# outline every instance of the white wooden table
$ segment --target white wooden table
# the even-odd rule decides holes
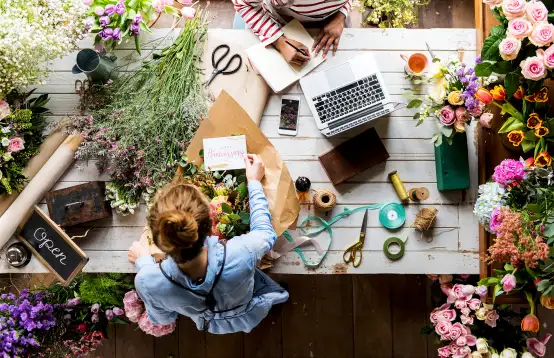
[[[277,133],[280,107],[280,95],[271,95],[260,126],[286,162],[293,177],[306,176],[311,179],[313,188],[333,188],[317,159],[318,155],[367,128],[374,126],[390,154],[388,161],[359,175],[334,190],[338,193],[338,206],[329,214],[328,219],[347,208],[352,209],[364,205],[399,200],[387,177],[389,172],[396,169],[407,188],[427,187],[431,197],[422,205],[410,203],[406,206],[407,220],[403,228],[392,233],[379,225],[376,211],[370,212],[362,265],[355,269],[350,266],[345,272],[342,258],[343,250],[354,242],[359,234],[363,213],[359,212],[343,219],[333,226],[334,240],[327,258],[317,270],[305,270],[297,253],[291,252],[277,261],[272,272],[292,274],[315,273],[397,273],[401,274],[446,273],[477,274],[479,270],[478,235],[478,224],[472,212],[477,186],[477,158],[473,129],[468,130],[468,142],[471,173],[471,189],[463,193],[459,191],[442,193],[437,190],[433,146],[429,139],[434,131],[435,119],[427,119],[420,127],[415,127],[412,110],[404,109],[373,122],[369,125],[331,139],[325,138],[319,131],[302,96],[298,133],[296,137],[281,136]],[[368,51],[373,52],[382,72],[393,101],[406,101],[402,94],[412,85],[404,78],[403,65],[400,54],[426,50],[426,41],[437,57],[446,58],[460,48],[466,49],[465,62],[472,64],[475,59],[476,34],[474,29],[442,29],[420,30],[392,29],[345,29],[336,58],[331,56],[317,70],[322,70]],[[116,216],[96,222],[86,238],[78,239],[77,243],[88,253],[90,260],[84,270],[91,272],[134,272],[134,267],[127,262],[127,250],[131,243],[140,237],[145,221],[144,209],[131,216]],[[71,74],[75,53],[52,64],[54,71],[47,84],[39,87],[39,93],[51,93],[50,109],[53,114],[50,120],[57,120],[73,111],[78,99],[74,91],[74,81],[80,77]],[[420,208],[429,205],[438,207],[438,217],[430,243],[410,226]],[[110,177],[98,175],[93,163],[81,171],[76,168],[78,162],[61,177],[54,190],[94,180],[107,181]],[[396,262],[389,261],[382,252],[383,241],[392,236],[408,239],[404,257]],[[248,30],[229,30],[215,29],[220,36],[247,46],[258,41]],[[14,269],[6,263],[5,248],[0,252],[0,272],[46,272],[45,268],[35,258],[24,269]],[[129,43],[116,53],[120,57],[133,54],[133,44]],[[301,95],[300,86],[294,86],[288,93]],[[152,37],[163,37],[167,30],[156,30]],[[300,219],[311,213],[307,206],[303,206]],[[152,45],[144,45],[143,56],[149,54]],[[307,257],[317,254],[308,246],[305,250]],[[90,47],[91,41],[85,40],[82,47]],[[325,245],[326,235],[321,235],[322,245]],[[46,211],[46,206],[43,200],[40,205]]]

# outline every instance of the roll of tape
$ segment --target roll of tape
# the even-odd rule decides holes
[[[379,212],[379,220],[382,225],[386,228],[391,229],[396,229],[402,226],[406,219],[406,214],[405,210],[403,206],[397,203],[388,203],[381,208]]]
[[[383,249],[384,252],[386,257],[393,261],[399,260],[400,259],[404,256],[405,246],[404,241],[396,237],[391,237],[384,242]],[[397,253],[391,253],[389,249],[392,244],[396,244],[400,246],[400,251]]]

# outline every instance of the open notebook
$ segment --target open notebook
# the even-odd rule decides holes
[[[279,92],[302,78],[323,62],[322,51],[318,56],[314,56],[311,50],[314,41],[306,30],[299,21],[293,20],[283,27],[284,36],[302,43],[310,50],[311,59],[306,65],[300,69],[288,64],[279,52],[272,46],[267,47],[260,43],[247,49],[246,52],[252,64],[263,77],[274,92]]]

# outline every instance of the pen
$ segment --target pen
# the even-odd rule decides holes
[[[300,49],[288,41],[285,41],[286,43],[305,56],[309,56],[309,54],[307,54],[304,50]]]

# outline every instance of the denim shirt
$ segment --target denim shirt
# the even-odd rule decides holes
[[[214,294],[217,304],[215,311],[233,310],[222,313],[214,313],[206,309],[205,298],[194,294],[171,282],[164,276],[159,267],[151,256],[143,256],[136,260],[135,264],[137,272],[135,279],[136,290],[140,298],[144,301],[149,319],[153,324],[167,324],[176,320],[179,314],[190,317],[196,324],[198,329],[205,329],[205,322],[209,322],[207,330],[212,333],[250,332],[268,313],[273,304],[285,302],[288,298],[287,291],[276,291],[253,297],[254,275],[257,263],[272,247],[277,237],[272,225],[266,197],[259,181],[250,181],[248,185],[250,208],[251,231],[247,234],[235,237],[226,243],[226,259],[222,275],[214,290]],[[206,276],[202,283],[196,284],[182,272],[171,257],[163,261],[162,268],[172,279],[193,290],[205,294],[209,292],[223,262],[224,250],[217,237],[208,237],[205,242],[208,252],[208,264]]]

